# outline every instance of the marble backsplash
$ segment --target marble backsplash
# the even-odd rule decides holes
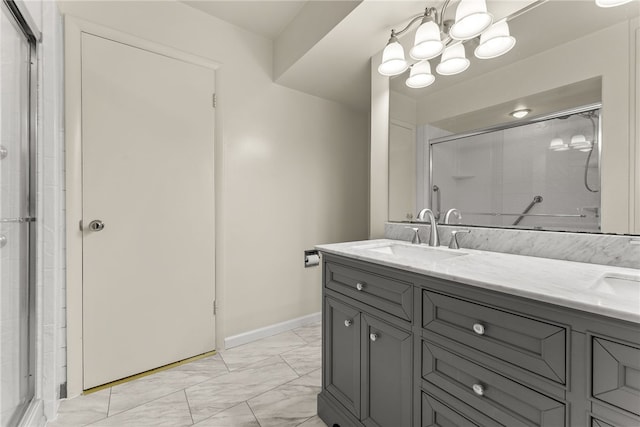
[[[451,238],[451,231],[458,229],[469,229],[470,233],[458,234],[458,241],[461,248],[468,248],[489,251],[581,262],[640,269],[640,236],[596,234],[508,229],[438,225],[439,233],[442,245],[448,245]],[[429,224],[385,223],[385,238],[400,240],[411,241],[413,234],[411,227],[418,227],[420,237],[422,242],[428,242],[430,228]]]

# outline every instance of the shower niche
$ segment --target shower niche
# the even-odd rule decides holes
[[[461,215],[449,215],[449,222],[469,225],[533,229],[599,232],[601,203],[600,184],[600,150],[602,142],[600,136],[600,104],[594,104],[527,120],[462,134],[450,134],[429,124],[418,130],[428,142],[428,155],[424,164],[425,179],[418,183],[417,192],[422,203],[431,207],[442,224],[449,209],[456,208]]]

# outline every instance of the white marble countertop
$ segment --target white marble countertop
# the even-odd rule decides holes
[[[324,253],[334,254],[440,278],[447,279],[471,285],[619,319],[640,323],[640,270],[627,268],[484,251],[465,249],[454,250],[443,247],[433,248],[423,244],[413,245],[404,241],[381,239],[351,242],[317,245],[317,249]],[[436,259],[461,253],[466,255],[440,259]],[[603,277],[608,277],[607,282],[603,282]]]

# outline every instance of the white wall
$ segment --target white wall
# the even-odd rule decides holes
[[[320,243],[367,238],[367,119],[365,115],[331,102],[274,84],[272,80],[272,42],[177,2],[156,1],[142,2],[72,2],[60,2],[62,12],[120,31],[222,63],[217,75],[218,107],[216,113],[216,245],[218,318],[217,340],[219,348],[226,337],[319,311],[321,306],[321,268],[303,269],[303,250]]]

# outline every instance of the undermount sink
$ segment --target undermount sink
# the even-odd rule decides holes
[[[619,297],[629,301],[638,301],[640,304],[640,275],[629,275],[614,273],[605,273],[594,283],[588,287],[588,290],[602,295],[609,295]]]
[[[420,245],[412,245],[391,243],[380,245],[365,245],[358,248],[362,250],[409,260],[422,261],[439,261],[451,258],[467,255],[467,253],[443,248]]]

